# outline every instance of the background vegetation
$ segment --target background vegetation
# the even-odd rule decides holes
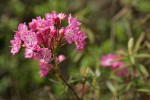
[[[59,12],[72,13],[74,17],[76,16],[82,24],[82,28],[86,33],[88,37],[86,40],[87,44],[84,52],[78,52],[74,49],[75,45],[69,46],[65,46],[60,52],[60,54],[64,54],[68,57],[62,64],[61,68],[64,76],[67,80],[82,81],[80,82],[73,82],[72,84],[80,95],[80,88],[82,83],[85,83],[85,94],[84,96],[85,100],[89,100],[93,98],[95,100],[139,100],[150,100],[150,94],[150,75],[149,77],[150,71],[150,0],[0,0],[0,100],[58,100],[66,100],[73,97],[68,95],[67,89],[59,82],[52,80],[56,78],[52,75],[42,78],[39,75],[39,68],[38,61],[33,60],[24,58],[23,50],[18,54],[13,57],[10,53],[10,41],[13,37],[19,23],[26,22],[30,21],[37,16],[44,16],[45,13],[54,11]],[[130,67],[135,65],[138,73],[137,77],[131,78],[131,81],[127,82],[124,77],[118,77],[111,73],[111,69],[103,68],[100,64],[101,56],[108,53],[113,53],[124,52],[127,56],[129,50],[128,43],[133,45],[131,51],[136,51],[133,53],[137,56],[128,56],[130,60],[126,60]],[[128,42],[131,37],[134,38],[134,43]],[[84,78],[87,74],[88,78],[86,82]],[[85,72],[89,69],[88,73]],[[135,49],[137,45],[137,51]]]

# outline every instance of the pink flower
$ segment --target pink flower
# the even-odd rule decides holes
[[[68,18],[68,23],[70,24],[66,27],[65,32],[64,34],[66,39],[68,42],[68,43],[72,44],[70,43],[75,42],[76,46],[78,50],[84,49],[86,36],[84,32],[80,30],[79,26],[80,24],[77,20],[77,19],[72,17],[71,14],[70,14]]]
[[[72,44],[70,43],[77,41],[78,37],[77,33],[79,32],[79,28],[77,27],[70,26],[66,27],[66,29],[64,35],[65,33],[65,37],[68,42],[68,43]]]
[[[77,50],[83,50],[85,46],[85,42],[76,42],[76,46]]]
[[[61,13],[58,14],[58,16],[60,20],[64,20],[66,17],[66,15],[65,14],[61,12]]]
[[[59,31],[60,34],[64,35],[65,31],[65,28],[63,26]]]
[[[112,54],[108,54],[103,56],[102,55],[101,64],[102,66],[107,67],[111,67],[114,71],[115,69],[116,74],[120,76],[123,76],[127,74],[128,70],[127,68],[124,68],[125,64],[126,63],[120,60],[117,60],[117,58],[120,58],[124,56],[121,54],[116,54],[118,55]]]
[[[29,31],[25,36],[24,43],[26,47],[31,48],[35,47],[37,44],[38,43],[36,34],[34,33],[36,32],[33,32]]]
[[[66,59],[65,55],[61,54],[60,56],[59,54],[56,60],[56,63],[64,61]]]
[[[37,57],[44,60],[46,62],[50,61],[52,55],[51,50],[50,50],[47,48],[41,48],[38,52]]]
[[[31,30],[35,31],[37,28],[37,23],[36,25],[37,21],[36,19],[32,19],[32,20],[33,21],[28,23]]]
[[[33,50],[26,48],[25,51],[25,58],[32,58],[34,53]]]
[[[40,76],[43,77],[47,75],[49,70],[47,69],[42,69],[44,68],[40,69]]]
[[[18,35],[23,42],[25,38],[25,37],[28,32],[28,28],[26,24],[27,23],[21,23],[20,25],[19,23],[18,30],[16,33],[16,35]]]
[[[36,17],[36,19],[32,19],[32,22],[29,23],[29,28],[30,26],[31,30],[35,31],[36,30],[42,31],[41,30],[45,29],[45,27],[47,27],[49,23],[47,22],[49,21],[45,21],[47,20],[40,18],[42,17]]]
[[[57,30],[54,26],[50,26],[50,28],[51,32],[50,32],[52,36],[57,37]]]
[[[71,13],[68,18],[68,22],[70,26],[78,27],[81,23],[77,21],[77,19],[72,17]]]
[[[61,62],[65,60],[66,59],[65,55],[62,54],[58,56],[59,63],[60,62]]]
[[[128,68],[121,68],[123,69],[116,70],[116,74],[120,76],[124,76],[127,75],[128,71]]]
[[[51,13],[46,13],[45,16],[46,20],[52,23],[53,24],[55,24],[59,22],[60,20],[56,12],[54,11]]]
[[[68,15],[68,26],[63,26],[62,28],[62,24],[61,22],[65,20],[66,16],[64,13],[57,13],[54,11],[51,13],[46,13],[44,18],[40,17],[40,16],[35,18],[30,22],[28,24],[24,23],[19,24],[18,29],[14,36],[14,39],[10,41],[12,46],[11,53],[15,54],[19,51],[21,47],[21,43],[22,43],[22,47],[25,48],[25,55],[24,53],[25,58],[30,58],[34,59],[39,58],[41,62],[41,66],[49,66],[48,62],[52,59],[50,58],[55,58],[55,62],[57,60],[60,62],[64,60],[65,58],[65,56],[61,55],[57,57],[54,56],[58,54],[58,52],[56,52],[62,45],[67,43],[72,44],[70,43],[75,43],[77,50],[79,50],[84,49],[85,45],[86,34],[82,31],[81,31],[80,27],[79,27],[81,23],[77,21],[77,18],[73,18],[70,13],[69,17]],[[43,76],[45,76],[48,72],[48,71],[47,67],[41,67],[40,75]]]
[[[53,65],[49,64],[42,59],[41,59],[39,64],[40,66],[40,76],[43,77],[47,75],[49,71],[52,67],[52,66]]]
[[[124,66],[126,64],[122,61],[114,61],[112,64],[112,68],[116,68],[122,66]]]
[[[116,55],[112,54],[108,54],[103,56],[102,55],[101,61],[101,65],[105,67],[110,66],[112,65],[113,61],[116,57]]]
[[[11,52],[13,55],[19,52],[19,51],[21,47],[21,40],[17,37],[15,37],[15,39],[10,41],[10,42],[12,46]]]
[[[37,45],[35,47],[31,48],[25,48],[25,58],[34,58],[32,59],[38,58],[37,55],[37,54],[41,48]]]
[[[27,23],[21,23],[20,25],[19,23],[18,30],[19,31],[27,31],[28,29],[28,28],[26,24]]]
[[[84,32],[82,31],[80,31],[77,33],[78,35],[77,41],[79,42],[83,42],[86,38],[86,36]]]

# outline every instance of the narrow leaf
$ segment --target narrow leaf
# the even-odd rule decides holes
[[[128,42],[128,50],[130,56],[133,52],[134,39],[132,38],[130,38]]]
[[[150,94],[150,89],[138,89],[139,92],[142,92]]]
[[[150,75],[149,74],[147,70],[143,65],[139,65],[139,69],[146,77]]]

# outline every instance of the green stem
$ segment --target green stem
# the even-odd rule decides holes
[[[72,91],[76,97],[78,99],[76,100],[81,100],[77,94],[76,92],[71,85],[67,82],[66,81],[60,73],[59,76],[61,79],[66,85],[66,87],[67,85],[69,89],[72,90]]]
[[[84,98],[84,91],[86,80],[83,82],[82,91],[82,98]]]

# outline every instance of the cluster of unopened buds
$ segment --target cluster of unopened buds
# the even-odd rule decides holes
[[[51,13],[47,13],[45,14],[45,18],[37,17],[30,22],[28,24],[24,23],[19,24],[18,29],[14,36],[14,39],[10,41],[10,42],[12,46],[11,52],[13,55],[19,52],[19,51],[21,47],[25,48],[25,58],[31,58],[36,59],[36,58],[40,59],[40,75],[43,76],[47,75],[49,71],[53,66],[49,62],[53,59],[55,59],[55,62],[59,62],[59,59],[65,59],[65,57],[61,55],[61,57],[57,55],[57,52],[58,50],[63,44],[68,43],[70,44],[74,42],[78,51],[84,49],[85,44],[85,40],[86,36],[85,34],[79,27],[81,23],[78,22],[77,19],[72,17],[71,14],[68,17],[68,26],[64,27],[62,27],[62,23],[66,18],[67,20],[67,15],[63,13],[58,13],[58,14],[54,11]]]
[[[127,75],[128,71],[128,70],[125,66],[125,62],[120,60],[117,60],[123,57],[123,55],[121,54],[116,54],[118,55],[113,54],[109,53],[111,54],[104,55],[102,56],[101,61],[101,65],[104,67],[111,67],[114,71],[115,69],[115,71],[117,75],[122,76]]]

